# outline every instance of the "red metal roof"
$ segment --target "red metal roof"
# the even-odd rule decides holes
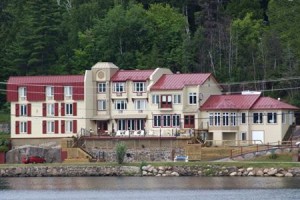
[[[289,104],[269,97],[260,97],[257,102],[253,105],[251,109],[256,110],[262,110],[260,109],[269,110],[279,109],[282,110],[299,110],[299,108],[295,106]]]
[[[151,75],[154,71],[155,70],[120,70],[114,74],[111,79],[111,81],[115,82],[118,81],[129,81],[127,80],[136,81],[145,81],[149,79]]]
[[[151,90],[176,90],[184,88],[184,86],[193,85],[202,85],[211,75],[211,73],[197,73],[193,74],[166,74],[161,77],[151,88]]]
[[[201,107],[201,110],[239,110],[246,109],[244,110],[250,109],[253,104],[259,99],[260,95],[211,95]]]
[[[11,76],[8,81],[8,84],[45,84],[64,83],[83,83],[84,81],[84,75],[51,75],[47,76],[19,76],[21,77],[15,76]]]

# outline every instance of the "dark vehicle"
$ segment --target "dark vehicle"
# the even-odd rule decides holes
[[[37,156],[31,156],[27,157],[23,157],[22,159],[22,163],[26,164],[31,163],[45,163],[46,161],[43,157]]]

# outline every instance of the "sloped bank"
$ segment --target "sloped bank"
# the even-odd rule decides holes
[[[47,166],[29,165],[31,166],[5,167],[0,168],[0,176],[3,177],[61,177],[96,176],[159,176],[163,177],[176,176],[241,176],[249,177],[250,176],[267,177],[271,176],[282,177],[300,177],[300,167],[294,167],[289,169],[277,168],[254,168],[250,167],[246,168],[239,168],[234,166],[228,167],[215,165],[197,166],[160,166],[158,167],[150,165],[140,167],[134,166]]]

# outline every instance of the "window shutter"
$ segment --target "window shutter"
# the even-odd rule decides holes
[[[42,106],[42,115],[45,116],[46,116],[47,112],[46,114],[47,110],[47,106],[46,103],[43,103]]]
[[[31,116],[31,104],[28,104],[27,107],[27,116]]]
[[[15,124],[15,130],[16,128],[15,133],[18,134],[20,133],[19,125],[19,121],[16,121]]]
[[[62,134],[65,133],[65,120],[61,120],[61,132]]]
[[[27,124],[28,128],[27,126],[27,134],[31,134],[31,125],[32,125],[31,121],[28,121]]]
[[[73,133],[77,133],[77,120],[73,120]]]
[[[19,104],[16,104],[15,107],[15,116],[18,117],[20,113],[19,108],[20,107]]]
[[[46,134],[46,130],[47,126],[46,125],[46,121],[44,119],[42,123],[42,128],[43,134]]]
[[[61,103],[61,116],[65,116],[65,103]]]
[[[55,120],[54,124],[55,122],[55,131],[54,129],[55,134],[58,134],[58,120]]]
[[[77,103],[75,101],[73,104],[73,116],[77,116]]]
[[[56,103],[54,104],[55,108],[54,112],[55,116],[58,116],[58,103]]]

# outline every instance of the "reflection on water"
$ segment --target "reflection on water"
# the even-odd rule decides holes
[[[0,200],[13,200],[18,199],[27,200],[69,200],[79,200],[83,199],[94,200],[92,199],[111,200],[117,199],[124,200],[141,200],[156,200],[160,199],[181,200],[187,199],[192,200],[196,199],[223,200],[230,200],[235,199],[244,200],[253,199],[273,200],[290,199],[298,199],[300,195],[300,177],[296,178],[256,177],[142,177],[50,177],[38,177],[34,178],[0,178]]]

